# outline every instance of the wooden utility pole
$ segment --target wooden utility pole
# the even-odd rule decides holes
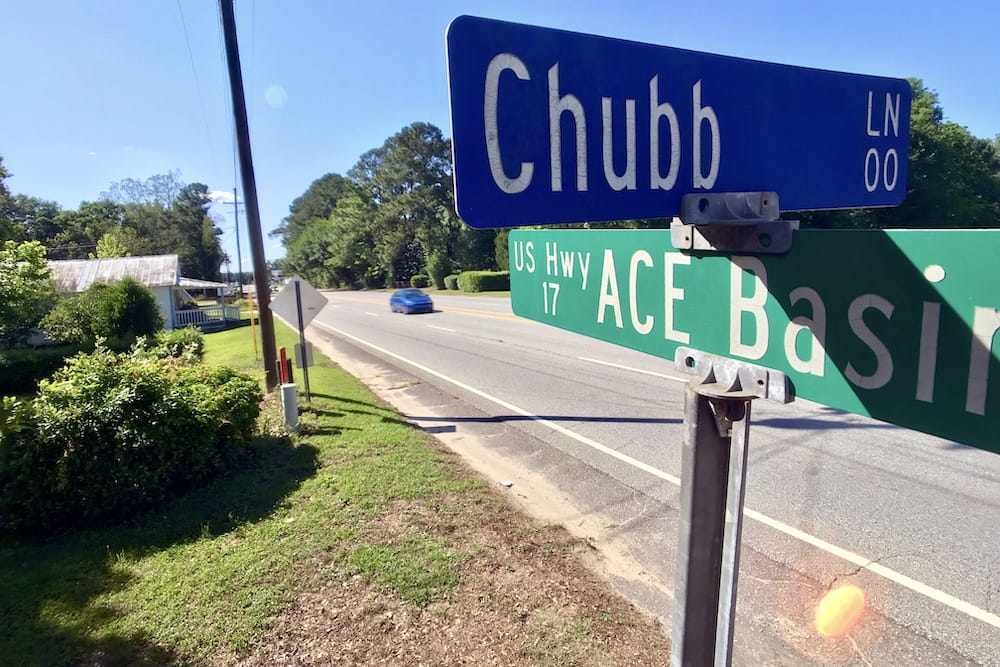
[[[272,313],[269,307],[270,301],[269,272],[267,268],[263,245],[263,240],[252,160],[244,93],[238,48],[234,11],[232,0],[220,0],[220,10],[222,17],[226,56],[232,100],[241,177],[245,199],[245,210],[248,224],[254,273],[255,290],[258,301],[266,386],[268,392],[272,391],[278,384],[275,335]]]

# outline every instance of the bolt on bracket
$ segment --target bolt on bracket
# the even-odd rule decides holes
[[[671,225],[671,242],[675,249],[758,254],[782,254],[791,250],[793,230],[798,229],[798,221],[779,220],[780,212],[778,195],[774,192],[736,192],[722,193],[687,194],[682,197],[680,222],[676,221]]]
[[[675,352],[674,367],[678,370],[692,377],[691,383],[699,394],[717,398],[747,399],[761,398],[782,403],[791,403],[794,399],[794,387],[786,374],[779,371],[733,359],[713,355],[685,347],[678,347]]]

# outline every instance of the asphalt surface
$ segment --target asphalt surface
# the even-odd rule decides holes
[[[734,664],[1000,665],[1000,456],[806,402],[779,405],[757,400],[753,405]],[[434,294],[436,312],[418,315],[390,314],[387,293],[329,292],[330,304],[314,319],[313,333],[335,340],[339,353],[362,358],[401,378],[418,380],[424,414],[406,415],[432,433],[466,433],[493,444],[496,453],[529,473],[544,476],[578,511],[579,522],[622,545],[641,568],[617,578],[616,585],[637,603],[669,621],[676,542],[684,379],[667,361],[512,316],[508,299]],[[816,604],[825,591],[849,581],[866,592],[867,614],[857,629],[841,641],[819,638],[814,623]]]

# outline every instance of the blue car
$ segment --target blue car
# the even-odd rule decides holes
[[[393,293],[390,299],[390,308],[392,312],[401,312],[408,313],[433,312],[433,304],[431,298],[426,293],[419,289],[413,288],[399,289]]]

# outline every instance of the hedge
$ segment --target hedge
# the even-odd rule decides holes
[[[140,352],[117,354],[100,347],[95,353],[74,356],[51,380],[42,381],[35,400],[4,399],[0,415],[0,532],[48,532],[70,524],[102,522],[131,517],[137,512],[161,503],[179,490],[199,483],[243,457],[255,429],[262,394],[257,380],[228,368],[184,365],[173,359],[159,359]]]
[[[429,277],[424,274],[417,274],[412,276],[410,282],[410,286],[414,288],[423,288],[429,286]]]
[[[458,275],[456,274],[445,276],[444,281],[445,289],[450,290],[458,290]]]
[[[463,291],[470,292],[495,291],[505,291],[510,289],[510,285],[509,272],[505,271],[500,272],[484,271],[467,271],[459,274],[457,281],[458,288]]]

